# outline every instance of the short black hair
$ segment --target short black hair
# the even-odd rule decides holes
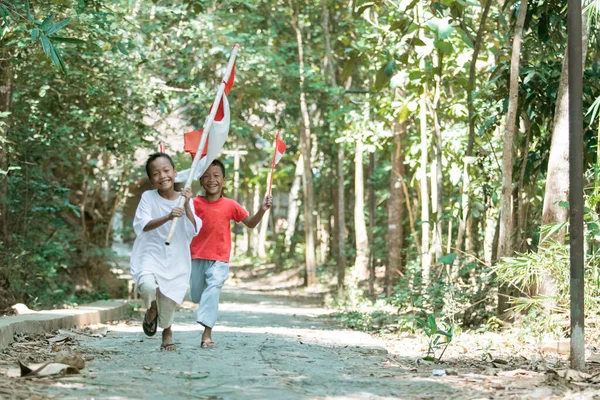
[[[223,163],[220,160],[216,159],[211,162],[210,166],[216,166],[220,167],[221,171],[222,171],[223,177],[224,179],[226,176],[225,171],[225,167]]]
[[[147,160],[146,163],[145,167],[148,178],[152,178],[150,176],[150,166],[152,162],[158,158],[163,157],[164,157],[168,159],[172,167],[175,168],[174,163],[172,159],[168,154],[161,152],[157,152],[150,155]]]

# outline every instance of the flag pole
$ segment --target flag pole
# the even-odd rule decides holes
[[[278,130],[275,138],[274,147],[274,154],[273,156],[271,170],[269,180],[268,196],[272,195],[271,194],[273,178],[275,162],[276,161],[277,147],[277,141],[280,135],[280,131]]]
[[[184,188],[190,188],[192,185],[195,173],[200,160],[211,128],[220,102],[224,93],[227,81],[228,81],[234,66],[237,54],[240,48],[239,44],[236,43],[232,48],[230,58],[222,81],[218,88],[211,110],[205,121],[201,138],[190,169],[190,173],[186,182]],[[172,239],[178,222],[181,217],[177,217],[173,219],[169,233],[165,242],[166,245],[170,245]],[[183,208],[185,200],[184,196],[180,196],[177,208],[178,207]]]

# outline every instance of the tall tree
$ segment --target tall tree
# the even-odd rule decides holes
[[[558,90],[552,127],[552,135],[543,205],[542,220],[542,225],[559,224],[566,223],[568,218],[568,210],[564,205],[568,202],[569,194],[569,172],[570,168],[569,161],[569,107],[568,84],[568,46],[565,46],[565,50]],[[548,274],[544,274],[540,279],[538,291],[541,295],[550,296],[556,295],[556,278]],[[582,11],[582,65],[585,66],[589,37],[588,11]],[[551,239],[559,243],[565,243],[565,229],[555,231]]]
[[[429,158],[428,154],[429,148],[427,120],[427,103],[428,89],[425,80],[423,80],[422,87],[422,91],[419,97],[419,108],[420,158],[419,177],[421,200],[421,268],[423,283],[426,288],[429,284],[431,263],[430,246],[430,203],[428,173],[429,162]],[[418,10],[418,20],[425,26],[424,11],[423,6],[420,2],[417,6]],[[419,66],[422,71],[426,71],[426,62],[425,57],[423,54],[419,61]],[[420,29],[419,33],[421,40],[425,39],[424,29]]]
[[[337,269],[337,283],[340,288],[344,285],[346,262],[345,246],[346,238],[345,207],[344,182],[345,177],[344,170],[344,143],[337,143],[337,150],[335,170],[336,180],[336,191],[334,208],[335,228],[334,247],[337,251],[336,255]],[[324,67],[331,86],[336,89],[337,82],[332,51],[330,35],[330,18],[326,0],[322,0],[321,4],[322,8],[322,24],[325,42],[325,54]]]
[[[8,138],[8,124],[5,119],[9,115],[12,96],[12,59],[6,47],[0,40],[0,234],[2,243],[8,239],[8,216],[7,212],[8,208],[7,202],[8,168],[8,154],[7,150]]]
[[[517,126],[518,94],[520,62],[520,57],[523,28],[527,11],[527,0],[520,0],[520,2],[513,37],[510,70],[510,76],[508,109],[505,128],[506,130],[503,140],[502,169],[502,181],[501,204],[498,249],[498,259],[512,255],[512,205],[513,201],[512,194],[513,143]],[[503,315],[507,308],[507,288],[502,288],[499,292],[498,311],[499,315]]]
[[[311,158],[311,129],[310,118],[306,98],[305,80],[304,51],[302,32],[299,22],[299,8],[297,3],[295,8],[291,0],[288,1],[291,13],[291,24],[296,36],[298,56],[299,82],[299,96],[302,121],[300,140],[304,164],[303,173],[303,191],[305,238],[305,252],[306,286],[313,286],[316,282],[316,266],[315,253],[314,220],[313,214],[314,206],[313,179],[312,175]]]
[[[404,230],[403,225],[405,201],[403,187],[403,182],[405,173],[403,141],[407,131],[405,122],[398,120],[407,118],[400,112],[392,124],[393,142],[393,147],[391,152],[390,191],[390,197],[388,201],[388,233],[387,238],[388,260],[385,272],[385,280],[386,294],[388,297],[392,295],[392,291],[397,277],[403,275],[405,271],[403,263],[402,253],[404,248]]]
[[[364,177],[364,165],[363,158],[364,146],[362,136],[366,133],[362,131],[358,133],[355,143],[355,159],[354,168],[355,166],[354,193],[355,197],[354,204],[354,217],[355,243],[356,255],[353,272],[356,278],[360,280],[364,280],[368,278],[369,274],[368,266],[369,260],[369,244],[365,218],[365,200]],[[363,122],[361,125],[364,129],[368,126],[369,120],[369,113],[370,107],[368,97],[364,106]]]
[[[469,165],[473,160],[473,150],[475,142],[475,118],[476,116],[474,103],[476,86],[476,68],[483,40],[483,34],[485,30],[487,18],[492,4],[492,0],[486,0],[477,31],[477,35],[473,44],[473,51],[469,67],[469,74],[467,86],[467,105],[469,133],[467,147],[464,162],[464,169],[461,192],[461,211],[456,246],[459,251],[464,249],[464,241],[470,201],[469,199],[470,185]],[[460,258],[463,253],[459,253]]]
[[[567,57],[568,49],[566,45],[562,66],[552,126],[552,136],[543,206],[542,225],[566,223],[568,216],[568,209],[563,205],[568,201],[569,185],[569,144],[568,85],[568,66]],[[585,66],[589,36],[588,11],[583,11],[582,16],[582,61]],[[565,230],[555,232],[552,239],[560,243],[564,242]]]

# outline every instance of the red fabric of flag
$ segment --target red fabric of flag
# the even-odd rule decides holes
[[[274,162],[273,166],[274,165],[276,165],[281,159],[286,149],[286,144],[282,141],[279,139],[279,135],[277,135],[276,140],[276,152]]]

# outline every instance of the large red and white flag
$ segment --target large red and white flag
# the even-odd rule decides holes
[[[225,84],[224,92],[216,113],[204,148],[193,179],[198,180],[210,165],[218,156],[227,138],[230,124],[230,108],[227,96],[234,82],[235,74],[235,63],[228,80]],[[203,128],[186,133],[184,136],[184,151],[190,153],[193,159],[195,157],[201,138],[203,132]],[[177,172],[176,182],[186,182],[190,173],[190,169]]]

